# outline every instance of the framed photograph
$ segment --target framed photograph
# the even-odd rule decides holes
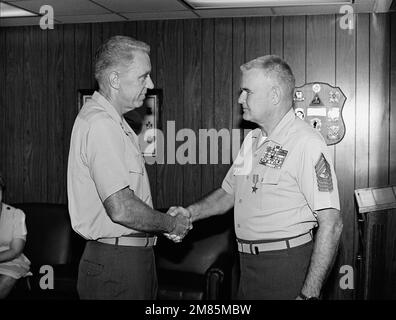
[[[139,138],[139,142],[140,148],[144,157],[156,157],[158,152],[157,143],[156,130],[159,129],[160,123],[160,112],[162,100],[162,89],[147,89],[146,97],[142,106],[124,114],[124,117]],[[85,102],[91,98],[95,91],[94,89],[78,89],[78,112],[80,111]]]
[[[124,114],[125,119],[134,131],[139,136],[139,142],[143,157],[156,157],[158,152],[157,143],[157,138],[156,134],[160,126],[160,113],[162,97],[162,89],[149,89],[146,94],[146,98],[142,106]]]

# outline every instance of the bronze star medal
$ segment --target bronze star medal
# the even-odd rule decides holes
[[[315,167],[316,175],[317,178],[318,190],[324,192],[329,192],[333,190],[333,184],[332,180],[331,169],[329,164],[323,154],[322,153]]]
[[[253,183],[254,185],[252,187],[252,193],[256,193],[257,189],[258,191],[257,184],[259,179],[259,175],[258,174],[254,174],[253,177]]]

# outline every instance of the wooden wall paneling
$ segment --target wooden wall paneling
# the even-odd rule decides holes
[[[24,43],[24,53],[23,62],[24,66],[23,85],[24,96],[23,103],[24,142],[23,145],[23,181],[23,201],[27,202],[34,201],[47,202],[47,175],[48,173],[46,163],[48,158],[47,149],[48,125],[48,116],[45,96],[48,90],[47,81],[47,32],[42,30],[37,26],[23,27]]]
[[[64,134],[65,140],[63,148],[64,162],[64,172],[67,173],[67,163],[70,143],[71,133],[74,121],[78,111],[78,99],[76,82],[75,55],[75,25],[68,25],[63,25],[63,31],[64,47],[63,45],[64,63],[63,75],[64,83],[63,93],[64,117]]]
[[[270,37],[271,41],[270,46],[270,50],[271,54],[277,55],[283,58],[283,42],[284,44],[283,38],[284,34],[283,31],[284,17],[282,16],[274,16],[270,18]]]
[[[232,19],[215,19],[215,60],[214,64],[215,68],[214,81],[215,90],[214,101],[214,109],[215,127],[218,132],[222,129],[231,130],[232,128],[232,109],[233,103],[232,99],[233,95],[232,77],[233,63],[232,54],[233,50],[232,43]],[[218,143],[218,165],[214,165],[214,187],[219,188],[229,168],[231,161],[231,138],[229,142],[227,142],[219,138]],[[228,152],[229,164],[226,163],[226,152]],[[222,153],[223,145],[226,145],[225,151]]]
[[[334,15],[320,15],[316,16],[307,16],[307,27],[306,66],[306,82],[325,82],[331,85],[335,85],[335,28],[338,27],[335,22]],[[329,146],[330,151],[335,159],[335,146]]]
[[[307,82],[325,82],[335,85],[335,27],[336,29],[334,15],[320,15],[318,16],[307,16],[307,22],[306,30],[307,28],[306,63],[306,74]]]
[[[240,93],[240,87],[241,73],[240,66],[246,62],[245,59],[245,18],[233,18],[232,45],[232,71],[233,69],[232,76],[232,130],[240,129],[240,145],[243,141],[244,135],[242,125],[242,110],[241,106],[238,102],[239,97]],[[238,150],[234,150],[234,144],[232,144],[232,161],[236,156]]]
[[[93,76],[92,71],[92,54],[91,31],[91,24],[77,24],[75,27],[75,61],[74,65],[76,73],[76,81],[77,89],[89,89],[91,85]]]
[[[214,101],[215,84],[214,79],[215,62],[214,55],[215,52],[214,45],[215,40],[214,35],[214,19],[202,19],[202,41],[201,45],[202,57],[202,68],[201,113],[201,125],[202,129],[210,129],[215,128],[214,115],[214,110],[215,106]],[[209,164],[210,162],[209,153],[213,151],[208,149],[207,164],[202,165],[201,176],[201,188],[202,186],[201,194],[202,196],[207,194],[214,189],[214,166]]]
[[[336,154],[335,165],[337,169],[338,186],[339,190],[342,212],[344,226],[339,251],[341,255],[339,259],[343,265],[355,266],[356,252],[354,244],[356,228],[357,223],[356,218],[354,202],[354,182],[355,160],[355,74],[356,68],[355,64],[356,52],[356,29],[350,30],[341,29],[337,27],[336,32],[336,86],[340,87],[347,98],[344,105],[343,112],[343,116],[346,128],[346,132],[342,141],[336,145]],[[350,289],[340,290],[339,285],[339,278],[343,275],[339,273],[341,265],[336,265],[334,271],[336,275],[333,288],[337,291],[336,299],[353,299],[355,291]]]
[[[296,81],[296,86],[300,86],[306,83],[306,76],[305,72],[306,70],[306,16],[290,16],[284,17],[284,21],[283,56],[284,58],[291,68],[295,77]]]
[[[92,89],[96,87],[96,81],[94,76],[95,68],[95,56],[96,52],[100,46],[103,42],[103,23],[94,23],[96,24],[92,24],[91,29],[91,67],[92,72],[91,83],[90,89],[91,87]]]
[[[396,13],[394,12],[389,15],[390,21],[390,94],[390,132],[389,137],[390,137],[389,179],[389,183],[392,185],[396,185]],[[384,251],[390,254],[392,258],[387,261],[393,261],[385,268],[387,272],[385,276],[389,284],[396,285],[396,235],[394,231],[394,227],[396,224],[396,214],[389,214],[388,216],[387,233],[387,237],[391,240],[387,242],[387,245]],[[393,289],[393,296],[389,292],[387,296],[388,299],[395,299],[396,297]]]
[[[370,19],[369,14],[360,14],[356,16],[356,94],[355,117],[356,124],[355,129],[355,189],[366,188],[369,184],[369,121],[370,80]],[[362,289],[359,284],[360,274],[355,272],[355,296],[360,295]],[[356,232],[354,242],[355,251],[357,249],[359,236]],[[359,252],[360,256],[363,253]]]
[[[7,121],[6,123],[7,115],[6,92],[6,68],[7,64],[6,55],[6,32],[4,28],[0,28],[0,171],[2,175],[5,175],[6,167],[6,156],[7,152],[6,143],[6,137]]]
[[[184,205],[191,204],[199,199],[201,192],[201,167],[199,164],[199,130],[201,127],[201,70],[202,56],[201,47],[202,37],[201,20],[195,19],[184,20],[183,25],[183,51],[184,55],[183,60],[184,64],[183,71],[183,98],[184,118],[183,120],[184,128],[193,130],[196,143],[195,154],[192,158],[196,164],[183,164],[183,201]]]
[[[14,28],[7,30],[6,39],[7,57],[6,96],[7,109],[6,130],[6,141],[7,147],[5,175],[7,183],[7,191],[5,200],[10,203],[23,201],[23,152],[24,124],[23,118],[24,110],[23,98],[25,94],[23,79],[24,66],[23,61],[24,42],[23,35],[23,28]]]
[[[389,155],[389,60],[389,22],[388,15],[384,14],[374,14],[370,16],[370,108],[369,112],[370,116],[369,155],[369,186],[374,187],[388,184]]]
[[[47,176],[48,196],[48,202],[55,203],[66,203],[66,198],[65,187],[67,184],[66,180],[65,161],[67,162],[63,155],[63,147],[65,143],[64,128],[64,116],[65,110],[63,97],[64,85],[64,50],[63,27],[64,26],[60,25],[48,32],[48,59],[47,63],[48,73],[47,77],[48,89],[46,102],[48,101],[47,111],[48,115],[48,155],[47,162],[48,172]]]
[[[5,200],[10,203],[23,201],[23,155],[24,123],[23,119],[24,109],[24,105],[23,101],[25,94],[23,79],[24,67],[23,61],[24,49],[23,28],[7,29],[6,40],[7,56],[6,54],[7,64],[6,87],[7,85],[6,96],[7,111],[6,116],[6,143],[7,147],[5,176],[7,183],[7,191]]]
[[[125,29],[126,25],[125,22],[111,22],[107,23],[104,23],[103,26],[103,41],[104,41],[113,36],[118,35],[124,35],[125,33]]]
[[[390,134],[392,126],[390,123],[391,116],[390,103],[390,82],[391,76],[390,51],[391,47],[390,26],[390,15],[386,14],[374,14],[370,16],[370,119],[369,152],[369,186],[373,187],[378,186],[383,186],[389,184],[390,170],[392,156],[390,154],[390,144],[394,137],[391,138]],[[395,256],[395,243],[394,230],[389,226],[394,226],[395,219],[393,214],[389,214],[386,218],[388,227],[383,231],[389,233],[382,235],[388,237],[390,241],[387,241],[383,252]],[[384,265],[382,269],[384,282],[388,283],[394,280],[395,266],[393,258],[392,265]]]
[[[270,36],[270,17],[257,17],[252,18],[246,18],[246,36],[245,40],[246,42],[245,46],[246,54],[246,62],[258,57],[270,54],[271,39]]]
[[[318,16],[306,16],[306,82],[325,82],[335,86],[335,72],[336,68],[335,61],[336,57],[335,38],[335,28],[336,28],[334,15],[322,15]],[[338,266],[342,261],[343,257],[342,250],[339,250],[339,253],[331,273],[325,286],[323,289],[324,296],[328,299],[335,299],[338,293],[337,286]],[[334,160],[335,152],[334,146],[329,147],[329,148]],[[343,200],[343,195],[340,193],[341,204]],[[335,160],[333,164],[337,164]],[[342,176],[337,179],[342,179]]]
[[[157,30],[158,34],[157,67],[157,82],[159,87],[163,89],[163,100],[162,127],[167,129],[167,121],[173,121],[175,126],[174,138],[171,133],[165,130],[165,140],[170,139],[175,146],[175,150],[171,150],[170,146],[166,142],[166,153],[165,157],[168,164],[157,166],[157,181],[158,185],[157,196],[157,206],[166,208],[172,205],[180,205],[183,201],[183,187],[182,177],[183,171],[181,165],[176,163],[176,151],[181,142],[175,142],[177,131],[183,127],[183,84],[183,28],[183,20],[169,20],[158,22]]]
[[[394,11],[390,16],[390,21],[391,25],[390,30],[390,44],[391,48],[390,55],[390,119],[390,148],[389,179],[389,183],[396,186],[396,14]]]
[[[151,77],[155,88],[159,88],[156,79],[157,57],[157,25],[156,21],[139,21],[132,24],[128,22],[129,25],[127,29],[129,33],[127,34],[133,37],[150,45]],[[146,160],[146,168],[149,178],[150,183],[153,202],[154,207],[157,208],[157,165],[154,163],[148,163]],[[162,108],[159,112],[162,113]]]
[[[123,31],[123,35],[132,37],[133,38],[137,38],[137,40],[141,40],[138,38],[137,37],[137,22],[133,21],[129,21],[127,22],[123,22],[124,26]]]
[[[153,81],[155,88],[159,88],[156,82],[157,76],[156,78],[157,70],[157,21],[138,21],[135,25],[135,35],[134,37],[138,40],[143,41],[150,46],[150,53],[151,67],[152,67],[150,76]],[[132,30],[131,26],[128,30]],[[133,36],[132,34],[131,32],[131,36]]]
[[[355,136],[356,151],[355,152],[355,189],[368,187],[369,183],[369,133],[370,111],[369,112],[370,97],[370,18],[369,14],[360,14],[357,16],[356,27],[356,106],[355,113],[356,117]]]

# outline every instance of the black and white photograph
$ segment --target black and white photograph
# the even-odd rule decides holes
[[[50,299],[74,304],[86,300],[134,300],[142,318],[181,318],[230,315],[248,319],[262,314],[269,301],[315,300],[311,304],[396,300],[396,0],[0,0],[0,299],[13,304],[35,299],[44,307]],[[292,306],[304,306],[301,301]]]

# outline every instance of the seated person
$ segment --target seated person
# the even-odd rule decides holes
[[[30,261],[22,254],[25,244],[27,231],[25,224],[25,216],[23,211],[14,208],[3,203],[2,202],[3,191],[5,190],[5,185],[3,177],[0,172],[0,299],[4,299],[10,292],[19,278],[29,275]]]

